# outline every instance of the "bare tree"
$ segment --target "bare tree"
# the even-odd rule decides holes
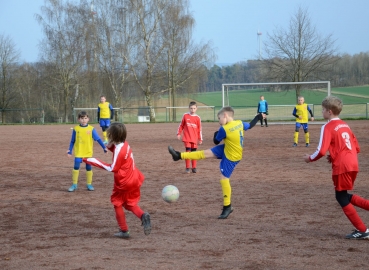
[[[163,78],[162,70],[158,69],[160,58],[166,45],[166,42],[160,32],[160,23],[163,18],[165,8],[170,1],[168,0],[130,0],[129,9],[133,17],[132,26],[133,41],[136,45],[130,54],[124,56],[137,84],[141,90],[145,97],[146,104],[150,109],[150,122],[155,122],[155,113],[152,102],[153,94],[159,89],[154,89],[153,86],[155,80]]]
[[[335,55],[336,51],[335,42],[332,38],[332,34],[323,37],[318,33],[316,28],[312,25],[307,8],[299,7],[294,15],[290,18],[289,28],[286,29],[278,28],[271,34],[267,33],[267,39],[264,44],[265,52],[267,56],[262,62],[265,68],[264,79],[267,80],[296,82],[301,82],[309,80],[320,80],[338,59]],[[296,85],[296,98],[300,95],[301,85]]]
[[[15,75],[14,73],[17,68],[18,61],[20,54],[16,48],[15,44],[9,36],[0,35],[0,66],[1,64],[0,73],[0,108],[2,120],[2,123],[5,123],[5,110],[11,107],[16,100],[17,94],[15,82],[16,82]]]
[[[45,35],[42,45],[44,62],[52,63],[55,66],[54,83],[63,94],[63,118],[67,123],[69,114],[72,110],[79,94],[79,89],[78,74],[83,66],[85,58],[85,42],[88,20],[90,15],[88,6],[84,3],[78,6],[67,1],[59,0],[46,0],[42,10],[44,17],[40,15],[36,15],[37,21],[42,25]]]
[[[203,67],[214,60],[214,56],[211,49],[210,44],[197,45],[192,42],[192,32],[195,21],[188,10],[188,0],[172,0],[167,6],[165,10],[163,20],[161,20],[161,28],[162,34],[166,42],[167,58],[163,57],[163,63],[167,70],[168,82],[168,88],[161,90],[169,92],[171,106],[176,106],[176,100],[177,90],[181,88],[186,91],[187,92],[193,92],[197,90],[198,78],[206,75]],[[176,113],[174,109],[172,112],[172,118],[174,122],[176,119]],[[194,89],[183,89],[187,86]]]
[[[96,37],[99,66],[106,77],[108,79],[111,91],[114,97],[114,103],[116,107],[128,106],[131,98],[129,92],[126,88],[126,83],[130,76],[128,64],[126,58],[133,46],[131,37],[134,35],[131,28],[131,15],[128,9],[128,0],[96,0],[96,18],[95,22],[96,28]]]

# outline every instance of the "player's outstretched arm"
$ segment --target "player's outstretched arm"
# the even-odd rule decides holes
[[[258,122],[259,121],[262,119],[265,119],[265,114],[260,113],[258,114],[254,117],[254,119],[248,124],[250,125],[249,129],[250,129],[255,126]]]
[[[218,133],[218,131],[214,132],[214,134],[213,141],[215,145],[217,145],[221,142],[217,140],[216,137]]]

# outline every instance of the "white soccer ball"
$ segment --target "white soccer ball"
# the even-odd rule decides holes
[[[163,200],[169,203],[171,203],[176,202],[179,198],[179,191],[177,187],[173,185],[168,185],[164,187],[162,191],[162,196]]]

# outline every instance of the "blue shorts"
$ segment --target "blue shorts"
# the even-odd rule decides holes
[[[100,122],[100,127],[109,127],[110,125],[110,119],[100,119],[100,120],[99,124]]]
[[[231,161],[225,157],[224,150],[225,145],[223,144],[211,148],[211,150],[216,157],[221,160],[219,168],[222,175],[228,178],[230,178],[236,166],[239,162],[240,161]]]
[[[302,123],[296,122],[296,130],[299,130],[302,125],[303,129],[303,130],[307,130],[308,128],[308,123]]]

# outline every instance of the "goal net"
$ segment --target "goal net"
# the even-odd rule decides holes
[[[306,102],[311,108],[315,115],[314,110],[316,106],[320,110],[321,102],[326,96],[331,95],[330,81],[316,81],[314,82],[283,82],[261,83],[244,83],[222,84],[222,106],[231,106],[235,109],[236,113],[240,118],[247,119],[252,119],[255,115],[257,111],[258,103],[260,100],[260,96],[263,96],[268,103],[268,120],[293,120],[296,118],[291,114],[297,102],[296,89],[297,84],[300,88],[300,92],[299,96],[303,96]]]

